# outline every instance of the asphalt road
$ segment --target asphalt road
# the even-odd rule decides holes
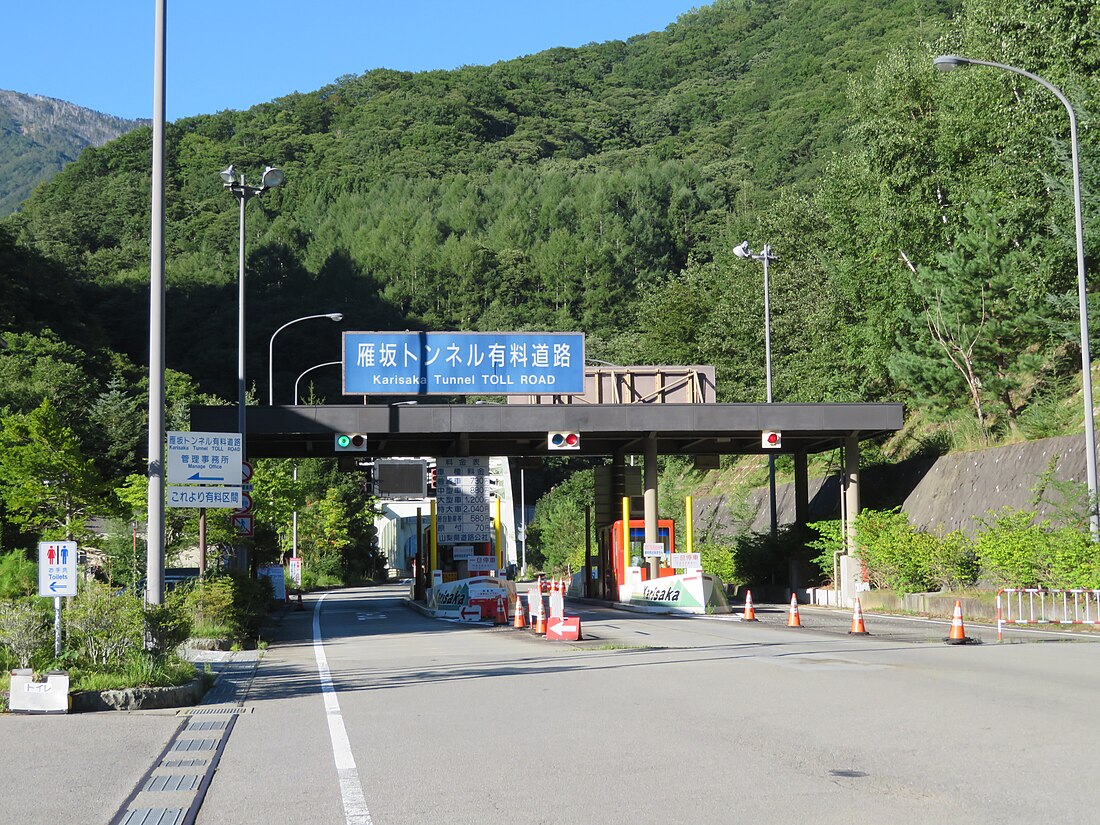
[[[762,623],[748,624],[717,617],[668,618],[579,605],[586,642],[550,643],[522,631],[435,621],[403,605],[404,587],[336,591],[284,616],[242,700],[248,712],[239,716],[197,819],[197,823],[331,823],[515,825],[519,823],[762,823],[792,821],[823,823],[1029,823],[1037,820],[1096,821],[1098,800],[1093,776],[1100,725],[1093,707],[1100,670],[1100,646],[1086,641],[945,646],[946,625],[924,627],[905,621],[889,631],[881,617],[866,616],[870,637],[849,637],[845,614],[803,608],[803,629],[788,629],[780,606],[766,607]],[[164,712],[0,719],[0,736],[17,769],[0,772],[0,795],[13,823],[105,822],[168,739],[178,720]],[[28,780],[49,769],[62,769],[54,785],[30,786]],[[85,778],[93,763],[104,778],[96,792]],[[331,691],[324,691],[318,663],[331,674]],[[315,616],[323,642],[314,644]]]

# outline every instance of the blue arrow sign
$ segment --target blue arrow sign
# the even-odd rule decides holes
[[[56,587],[57,583],[58,582],[54,581],[50,583],[50,589],[52,592],[56,592]]]
[[[226,480],[224,475],[207,477],[201,475],[201,471],[195,473],[188,477],[187,481],[224,481]]]

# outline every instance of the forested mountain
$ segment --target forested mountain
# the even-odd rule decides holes
[[[342,311],[347,329],[578,329],[587,333],[590,356],[618,363],[713,363],[722,401],[752,401],[764,398],[760,264],[732,256],[736,243],[772,244],[774,397],[781,402],[898,399],[947,413],[962,409],[988,431],[1029,425],[1028,412],[1074,380],[1073,213],[1067,193],[1067,118],[1057,101],[1035,83],[988,69],[940,75],[930,65],[935,53],[958,52],[1024,66],[1061,85],[1080,106],[1086,189],[1094,191],[1096,138],[1089,112],[1100,82],[1099,12],[1082,0],[1040,4],[1019,0],[717,0],[653,34],[448,72],[374,71],[249,109],[181,120],[168,126],[168,364],[225,399],[235,396],[237,207],[217,176],[231,162],[253,182],[266,162],[286,170],[286,183],[248,206],[248,374],[265,397],[268,336],[285,321],[305,314]],[[112,377],[133,392],[135,369],[147,353],[150,131],[142,128],[83,154],[0,226],[0,250],[19,289],[0,298],[0,333],[11,339],[5,357],[34,362],[48,328],[92,359],[101,388]],[[336,328],[302,324],[282,333],[274,385],[284,403],[299,372],[336,356]],[[34,301],[41,271],[58,292],[55,306]],[[318,374],[320,395],[339,403],[336,377]],[[0,403],[20,407],[27,402],[0,389]],[[1096,251],[1095,222],[1090,216],[1087,243]],[[178,399],[194,392],[180,377]]]
[[[67,102],[46,97],[4,90],[0,90],[0,217],[9,214],[27,197],[36,185],[48,179],[73,160],[88,146],[100,146],[141,125],[144,121],[124,119],[99,113]]]

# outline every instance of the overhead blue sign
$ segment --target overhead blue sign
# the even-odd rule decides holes
[[[469,332],[343,332],[343,394],[583,394],[585,390],[584,361],[584,337],[583,333]]]

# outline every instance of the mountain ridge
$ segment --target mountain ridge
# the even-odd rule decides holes
[[[126,119],[82,107],[68,101],[10,90],[0,90],[0,217],[13,212],[38,184],[50,178],[78,156],[88,146],[101,146],[129,131],[149,123],[148,119]]]

